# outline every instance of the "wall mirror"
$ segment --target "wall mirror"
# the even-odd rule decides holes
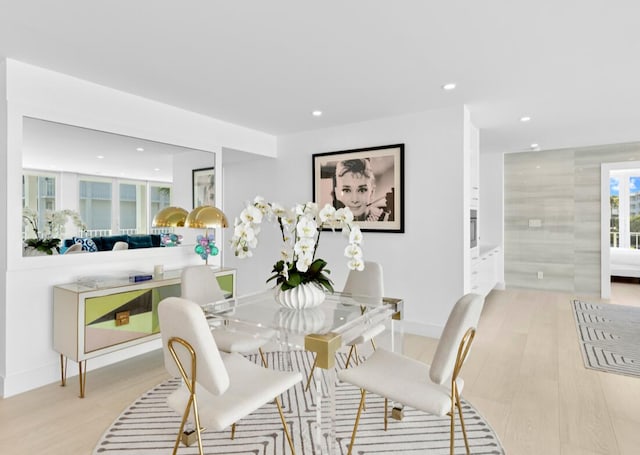
[[[23,242],[25,255],[46,255],[47,246],[36,248],[27,246],[51,238],[61,238],[59,246],[63,254],[72,243],[81,243],[81,252],[110,251],[127,243],[126,249],[153,247],[176,244],[167,234],[182,235],[174,229],[152,227],[153,216],[164,207],[175,206],[190,210],[192,203],[192,173],[194,169],[215,168],[215,153],[162,143],[28,117],[23,117],[22,172]],[[194,244],[186,234],[182,245]],[[52,254],[59,253],[54,247]]]

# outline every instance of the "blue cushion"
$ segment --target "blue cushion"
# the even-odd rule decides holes
[[[152,241],[150,235],[137,235],[135,236],[128,236],[127,243],[129,243],[129,249],[144,248],[152,248]]]
[[[80,243],[82,246],[82,250],[91,252],[95,252],[99,250],[98,249],[96,245],[91,238],[83,238],[73,237],[72,239],[73,243]]]

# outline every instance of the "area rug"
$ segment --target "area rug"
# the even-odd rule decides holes
[[[180,416],[165,405],[166,398],[179,384],[179,380],[173,379],[162,383],[145,393],[126,409],[103,435],[94,450],[93,454],[144,455],[166,455],[171,453],[180,422]],[[388,454],[392,453],[413,454],[449,454],[449,417],[439,418],[406,408],[402,422],[390,419],[388,432],[383,431],[383,414],[384,400],[370,393],[359,426],[354,454]],[[290,453],[275,404],[269,404],[237,423],[235,440],[230,440],[230,431],[215,432],[207,430],[202,434],[205,454],[228,454],[277,455]],[[315,406],[315,394],[313,390],[305,392],[301,382],[282,397],[282,405],[298,455],[314,455],[313,431],[309,431],[314,420]],[[473,406],[463,400],[463,413],[472,454],[505,454],[496,433]],[[360,397],[359,389],[341,382],[336,389],[336,426],[339,454],[346,454]],[[313,362],[312,354],[302,351],[293,351],[292,364],[306,375]],[[465,453],[464,443],[457,418],[455,439],[456,453]],[[180,446],[178,455],[198,454],[198,449],[196,444],[189,447]],[[281,364],[283,356],[273,352],[267,354],[269,365]],[[340,368],[344,367],[346,355],[339,354],[337,361]]]
[[[585,367],[607,372],[640,377],[640,308],[602,303],[590,303],[577,300],[573,301],[574,314]]]

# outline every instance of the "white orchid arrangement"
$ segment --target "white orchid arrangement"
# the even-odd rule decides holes
[[[266,282],[275,280],[284,292],[301,284],[313,282],[333,293],[332,283],[327,275],[331,272],[326,268],[327,262],[315,256],[323,228],[341,229],[343,234],[348,237],[348,244],[343,253],[348,258],[347,267],[352,270],[364,270],[361,245],[363,238],[360,228],[353,223],[354,215],[348,207],[336,209],[328,203],[320,211],[317,204],[312,202],[297,205],[289,211],[276,203],[269,203],[259,196],[248,204],[235,221],[234,235],[231,241],[236,256],[243,258],[252,257],[252,250],[257,247],[260,225],[264,220],[277,222],[281,232],[284,245],[281,251],[281,259],[273,265],[272,275]]]
[[[85,231],[87,227],[77,212],[68,209],[56,211],[48,210],[45,212],[42,230],[39,229],[38,216],[38,212],[28,207],[24,207],[22,215],[24,224],[30,226],[36,237],[34,238],[25,239],[25,244],[35,248],[48,254],[52,254],[53,248],[58,249],[58,245],[65,232],[65,225],[70,217],[74,224],[81,231]]]

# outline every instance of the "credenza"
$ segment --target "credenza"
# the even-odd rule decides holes
[[[142,343],[147,342],[160,337],[157,309],[159,302],[167,297],[181,296],[181,270],[164,271],[162,276],[147,281],[131,282],[128,276],[118,277],[97,277],[81,279],[74,283],[53,286],[53,348],[60,354],[61,384],[66,385],[67,362],[69,358],[78,363],[79,371],[80,397],[84,398],[86,381],[86,363],[88,359],[124,349]],[[224,268],[213,268],[220,286],[227,298],[235,297],[236,269]]]

